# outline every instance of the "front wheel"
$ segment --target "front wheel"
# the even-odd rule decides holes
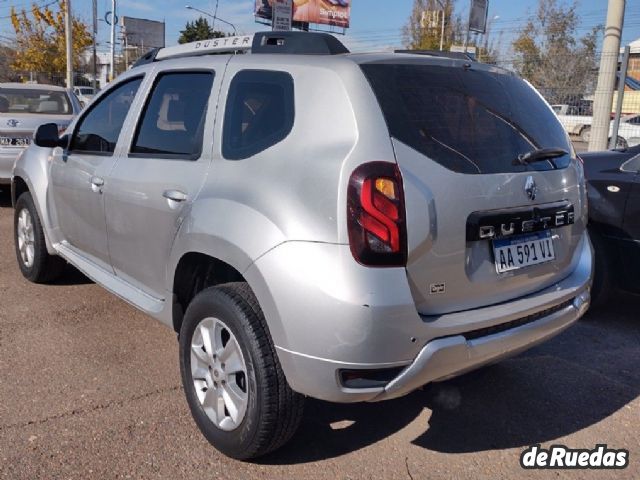
[[[227,456],[242,460],[258,457],[278,448],[288,441],[296,430],[302,416],[304,398],[289,387],[282,371],[261,310],[247,283],[229,283],[203,290],[193,299],[186,312],[180,332],[180,363],[182,380],[189,407],[198,427],[211,444]]]
[[[26,192],[19,197],[16,203],[14,215],[14,239],[17,259],[19,267],[24,277],[35,283],[46,283],[54,280],[61,275],[66,264],[62,258],[48,254],[42,225],[30,193]]]

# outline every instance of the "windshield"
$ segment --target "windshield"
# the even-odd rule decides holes
[[[20,88],[0,88],[0,113],[13,113],[17,114],[21,113],[59,115],[69,115],[73,113],[72,107],[69,99],[66,93],[62,91],[42,89]]]
[[[427,65],[423,63],[372,63],[360,65],[373,89],[385,117],[391,136],[413,148],[452,171],[471,174],[501,173],[564,168],[571,162],[570,153],[561,157],[525,165],[514,163],[520,155],[542,148],[557,148],[573,152],[567,136],[556,116],[535,90],[518,77],[499,71],[449,66]]]

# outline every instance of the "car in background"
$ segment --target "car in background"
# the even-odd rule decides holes
[[[595,261],[595,272],[592,296],[594,306],[602,306],[616,289],[640,293],[640,228],[640,145],[628,149],[586,153],[582,154],[588,187],[589,213],[589,232],[596,252]]]
[[[14,163],[19,154],[31,143],[33,134],[39,125],[47,123],[55,123],[60,133],[65,130],[73,118],[81,109],[80,103],[70,90],[57,86],[38,84],[0,83],[0,184],[10,183]]]
[[[96,92],[93,87],[83,86],[77,86],[73,88],[74,95],[75,94],[83,107],[87,105],[92,99],[95,95]]]
[[[640,114],[633,114],[621,117],[618,133],[619,138],[624,139],[624,146],[633,147],[640,145]]]

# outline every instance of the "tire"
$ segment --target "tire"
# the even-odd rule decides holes
[[[197,426],[212,445],[227,456],[240,460],[255,458],[275,450],[286,443],[296,431],[303,414],[304,397],[289,388],[281,368],[261,310],[253,293],[246,283],[236,282],[208,288],[199,293],[188,306],[180,332],[180,369],[187,402]],[[208,349],[203,331],[214,332]],[[224,358],[224,352],[233,351],[234,347],[242,354]],[[223,398],[224,407],[220,407],[219,395]],[[236,403],[228,401],[233,393]],[[235,406],[245,404],[244,410]],[[207,350],[218,351],[217,356]]]
[[[590,229],[589,233],[592,244],[594,248],[595,257],[594,262],[594,276],[591,294],[591,308],[595,310],[599,309],[606,305],[610,299],[614,290],[612,268],[612,257],[603,240],[599,234]]]
[[[589,143],[591,134],[591,128],[589,127],[584,127],[580,132],[580,137],[583,142],[588,143]]]
[[[24,277],[34,283],[48,283],[58,278],[64,270],[66,263],[61,257],[50,255],[47,251],[44,232],[39,216],[30,193],[25,192],[17,200],[14,213],[14,241],[16,254],[19,267]]]

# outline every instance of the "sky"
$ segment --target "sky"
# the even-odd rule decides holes
[[[352,51],[379,50],[402,46],[402,28],[411,13],[413,0],[352,0],[351,26],[343,40]],[[201,14],[185,8],[185,4],[210,12],[214,12],[216,0],[117,0],[117,11],[119,16],[131,16],[166,22],[166,45],[175,44],[186,22],[196,19]],[[496,42],[500,37],[501,51],[507,51],[511,41],[517,34],[537,4],[539,0],[489,0],[489,19],[492,19],[491,36]],[[267,28],[255,23],[253,13],[254,0],[219,0],[218,16],[236,25],[238,32],[249,33]],[[607,0],[578,0],[581,24],[578,34],[587,33],[594,25],[606,23]],[[640,37],[640,0],[627,0],[625,23],[622,40],[624,45]],[[11,5],[21,8],[32,4],[34,0],[0,0],[0,40],[11,38],[13,33],[8,17]],[[91,17],[91,0],[72,0],[72,12],[90,24]],[[104,21],[99,21],[99,51],[108,51],[108,27]],[[104,18],[105,13],[111,9],[111,0],[97,0],[99,18]],[[456,0],[457,10],[466,18],[469,0]],[[49,4],[52,0],[35,0],[39,4]]]

